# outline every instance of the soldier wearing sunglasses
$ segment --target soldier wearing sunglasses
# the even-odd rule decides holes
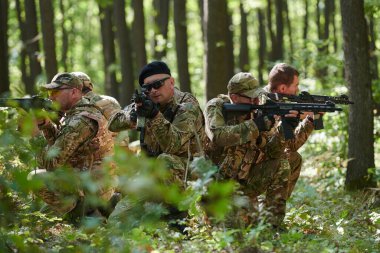
[[[146,99],[141,103],[137,104],[133,103],[123,110],[114,115],[110,121],[109,128],[112,131],[118,131],[136,128],[136,115],[142,117],[146,118],[146,122],[144,131],[146,148],[145,152],[149,155],[166,161],[169,169],[171,170],[173,176],[172,180],[182,183],[185,179],[185,170],[188,159],[199,155],[203,150],[202,144],[205,139],[203,115],[199,105],[192,100],[191,95],[187,97],[194,103],[186,103],[182,101],[178,101],[175,95],[174,80],[168,67],[164,62],[158,61],[154,61],[142,68],[139,77],[139,82],[146,95]],[[177,92],[179,98],[187,94]],[[197,137],[201,140],[200,144],[196,141]]]
[[[47,145],[37,160],[39,169],[31,172],[29,177],[38,177],[44,180],[45,186],[37,193],[48,205],[50,209],[61,215],[67,214],[71,218],[79,218],[83,215],[101,215],[97,206],[91,206],[86,204],[87,191],[83,189],[83,185],[78,178],[82,171],[89,171],[92,178],[96,181],[103,180],[103,176],[105,172],[102,167],[102,158],[113,153],[113,140],[112,133],[107,130],[107,120],[101,111],[87,98],[83,97],[82,91],[83,85],[82,81],[70,73],[59,73],[54,77],[50,83],[42,86],[48,91],[50,99],[57,103],[64,115],[59,126],[56,125],[48,119],[39,120],[39,127],[47,141]],[[92,193],[106,201],[109,201],[114,191],[111,185],[103,184],[96,193]],[[60,172],[60,168],[68,168],[69,172],[73,173],[73,177],[66,181],[61,177],[53,176]]]

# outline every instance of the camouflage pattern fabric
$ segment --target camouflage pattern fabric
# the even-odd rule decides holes
[[[230,102],[229,97],[225,95],[220,95],[216,98],[211,100],[207,103],[205,111],[206,125],[206,133],[211,142],[210,148],[208,154],[219,167],[222,175],[226,178],[231,178],[237,180],[242,186],[242,190],[252,201],[261,194],[266,193],[266,209],[270,214],[267,220],[272,224],[277,225],[281,223],[285,214],[289,170],[281,170],[280,158],[283,153],[284,143],[283,139],[278,131],[274,134],[265,132],[260,133],[250,115],[244,115],[230,119],[223,118],[223,104]],[[251,210],[254,208],[247,208]]]
[[[37,159],[38,167],[47,171],[54,171],[58,168],[63,167],[68,167],[73,168],[75,172],[86,171],[90,171],[92,177],[96,180],[103,178],[102,161],[104,157],[112,154],[114,145],[112,133],[107,128],[107,120],[97,107],[92,104],[89,99],[84,97],[68,111],[62,119],[59,128],[50,122],[41,127],[45,137],[48,141],[48,145],[43,151]],[[113,187],[109,186],[99,189],[99,195],[102,199],[107,200],[113,195]],[[46,191],[41,196],[48,204],[57,202],[49,200],[49,197],[65,195],[65,192],[50,192]],[[52,152],[57,155],[51,156]],[[59,209],[59,207],[54,207],[54,209]],[[67,210],[62,211],[67,213]]]
[[[185,173],[185,165],[187,160],[192,157],[201,155],[203,151],[203,144],[206,139],[204,131],[204,124],[202,112],[199,107],[191,103],[184,103],[178,104],[174,97],[171,102],[164,106],[159,107],[160,111],[156,117],[152,119],[146,119],[145,130],[145,143],[151,156],[165,155],[165,161],[178,161],[178,157],[182,162],[174,163],[168,163],[168,168],[177,170],[181,167],[180,179],[183,181]],[[134,110],[134,104],[131,104],[124,110],[117,112],[111,119],[109,125],[109,129],[116,132],[123,130],[136,128],[136,123],[131,120],[131,111]],[[166,157],[173,155],[172,160]]]
[[[97,94],[92,91],[88,91],[84,96],[85,98],[89,99],[89,102],[99,108],[102,113],[106,118],[108,120],[116,113],[121,110],[121,106],[120,105],[116,99],[110,96],[102,95]],[[124,147],[128,147],[129,143],[129,139],[128,134],[124,134],[122,139],[120,141],[117,137],[116,139],[117,134],[113,133],[114,138],[115,136],[115,141],[117,145]]]
[[[288,198],[290,197],[292,192],[299,177],[301,169],[302,163],[302,158],[297,150],[305,144],[307,140],[314,130],[314,126],[312,122],[305,117],[298,125],[295,129],[294,134],[294,138],[286,141],[285,146],[284,154],[282,155],[281,162],[282,170],[290,170],[289,177],[288,194]],[[267,92],[269,92],[269,84],[263,88]]]

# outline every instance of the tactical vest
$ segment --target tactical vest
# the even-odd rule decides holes
[[[107,126],[107,120],[104,115],[100,113],[100,109],[93,105],[89,104],[79,105],[75,108],[73,113],[93,120],[97,122],[98,126],[98,130],[96,136],[84,143],[75,151],[73,156],[69,160],[70,165],[75,168],[82,170],[91,170],[95,168],[100,166],[104,157],[112,153],[114,145],[113,136],[112,132],[108,131]],[[71,115],[66,115],[69,117]]]
[[[214,163],[218,165],[223,176],[227,178],[231,178],[235,179],[239,181],[246,180],[248,176],[252,166],[262,159],[263,153],[255,143],[249,142],[243,144],[230,147],[219,147],[211,143],[211,152],[209,152],[210,156]],[[224,118],[226,125],[235,125],[240,123],[246,119],[238,117],[234,117],[232,118]],[[225,95],[219,95],[218,97],[220,99],[217,105],[222,108],[223,104],[230,103],[229,97]]]

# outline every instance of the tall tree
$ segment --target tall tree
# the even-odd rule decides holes
[[[54,13],[52,1],[39,0],[40,11],[41,23],[41,27],[43,38],[43,45],[45,56],[45,68],[46,72],[47,80],[51,80],[57,72],[57,64],[56,53],[55,46],[56,48],[55,39]]]
[[[352,1],[340,0],[342,20],[345,67],[345,77],[349,87],[350,98],[357,103],[350,105],[348,130],[349,134],[348,145],[348,160],[347,171],[345,185],[348,190],[362,189],[366,187],[375,185],[373,178],[368,172],[368,168],[374,168],[374,139],[373,132],[374,128],[373,119],[371,83],[368,48],[368,36],[366,23],[364,15],[364,1],[360,0]]]
[[[284,0],[284,9],[286,24],[288,33],[289,43],[289,54],[291,59],[292,59],[294,51],[293,41],[292,28],[290,19],[289,14],[289,9],[287,0]]]
[[[228,75],[228,65],[226,60],[228,56],[226,44],[226,33],[225,29],[227,26],[227,8],[226,0],[204,0],[204,16],[206,41],[205,42],[205,62],[204,62],[206,86],[206,96],[207,100],[217,96],[219,94],[225,92],[228,81],[231,76]]]
[[[105,87],[106,93],[114,97],[118,100],[119,98],[119,88],[117,83],[115,71],[113,67],[116,63],[115,48],[113,26],[112,19],[113,7],[112,5],[108,5],[104,7],[99,4],[99,9],[101,29],[101,33],[103,49],[104,66],[105,80]]]
[[[61,59],[60,61],[63,66],[64,70],[64,71],[68,71],[67,57],[68,53],[69,43],[69,39],[68,37],[69,35],[65,26],[66,16],[65,14],[64,16],[65,11],[64,0],[59,0],[59,8],[62,15],[62,19],[63,19],[60,25],[62,36],[61,38],[62,42],[61,55]]]
[[[155,22],[155,26],[154,49],[154,55],[155,59],[162,59],[165,55],[166,57],[166,48],[168,36],[168,32],[169,10],[169,0],[153,0],[154,2],[155,14],[154,18]]]
[[[190,77],[189,73],[188,58],[188,44],[187,25],[186,10],[186,6],[187,0],[182,0],[180,1],[174,1],[174,17],[175,35],[176,47],[177,63],[180,85],[180,89],[183,91],[191,92]]]
[[[116,36],[119,43],[120,56],[122,78],[121,87],[120,91],[122,95],[119,98],[120,103],[123,107],[130,103],[135,88],[134,81],[134,73],[131,47],[129,29],[126,23],[125,3],[124,0],[114,0],[114,17],[116,28]]]
[[[16,6],[17,18],[19,26],[20,34],[20,38],[22,42],[22,45],[20,53],[20,66],[22,77],[21,77],[23,82],[25,86],[26,90],[28,90],[26,87],[31,87],[32,90],[33,88],[33,83],[28,73],[26,59],[27,61],[26,42],[26,29],[25,22],[23,18],[24,14],[21,4],[20,0],[16,0]]]
[[[274,48],[276,48],[276,44],[277,42],[275,33],[273,29],[272,18],[272,0],[267,0],[267,26],[269,34],[271,45],[272,50],[270,51],[269,60],[271,61],[275,61],[275,55]]]
[[[370,52],[370,63],[371,74],[372,80],[378,80],[379,78],[378,63],[378,59],[376,53],[377,50],[376,45],[376,44],[375,23],[373,15],[373,13],[370,13],[369,16],[369,32],[370,42],[369,46]]]
[[[26,86],[26,92],[29,94],[34,94],[35,92],[34,87],[37,77],[42,73],[42,69],[41,65],[39,61],[40,50],[39,45],[40,36],[38,32],[37,20],[36,7],[35,0],[25,0],[25,15],[26,19],[25,23],[26,27],[26,44],[27,52],[29,60],[30,76],[33,86]]]
[[[258,75],[259,83],[263,84],[264,83],[263,76],[263,71],[265,67],[266,52],[267,48],[267,43],[265,29],[265,15],[263,10],[262,9],[258,9],[257,11],[257,15],[259,27],[258,29],[259,33],[259,45],[258,56],[259,60],[258,69]]]
[[[228,4],[229,1],[222,1],[221,4],[226,5],[222,8],[226,10],[227,20],[227,21],[225,29],[225,36],[224,40],[226,44],[227,55],[226,62],[227,60],[228,72],[228,76],[231,77],[234,75],[235,62],[234,55],[233,31],[232,20],[232,15],[229,9]]]
[[[10,81],[9,78],[9,66],[8,59],[9,59],[8,50],[8,0],[2,0],[4,1],[0,1],[0,49],[1,47],[0,54],[0,78],[1,82],[0,87],[0,96],[5,93],[9,92]]]
[[[139,70],[144,66],[146,65],[147,61],[146,45],[145,32],[145,21],[143,5],[144,1],[142,0],[132,0],[132,5],[134,13],[134,18],[132,24],[132,35],[133,49],[136,65],[136,69]]]
[[[240,3],[240,18],[241,16],[240,29],[241,33],[240,34],[240,46],[239,63],[239,67],[241,71],[247,72],[250,70],[249,59],[248,37],[247,18],[247,14],[244,8],[243,2],[241,0]]]
[[[273,61],[282,60],[284,57],[284,50],[283,46],[284,36],[284,1],[286,0],[275,0],[276,8],[276,41],[274,49],[273,47],[274,52],[274,56]]]

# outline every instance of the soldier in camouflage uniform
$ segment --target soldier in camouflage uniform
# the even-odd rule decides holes
[[[188,163],[193,157],[201,155],[203,151],[203,142],[205,139],[203,115],[201,110],[194,97],[184,93],[177,92],[177,96],[175,96],[174,80],[168,67],[164,62],[159,61],[155,61],[146,65],[141,71],[139,77],[139,82],[142,88],[146,91],[147,97],[145,101],[141,104],[131,104],[125,109],[115,114],[110,121],[109,128],[112,131],[119,131],[127,129],[136,129],[137,115],[146,119],[144,130],[145,139],[142,148],[146,146],[145,151],[149,156],[156,157],[165,161],[175,181],[182,182],[185,180],[185,169]],[[178,96],[183,101],[176,101]],[[185,99],[191,102],[184,102]]]
[[[48,144],[37,160],[39,169],[30,173],[29,177],[49,178],[55,172],[64,167],[78,176],[72,179],[72,184],[80,183],[72,189],[61,189],[57,187],[60,179],[56,177],[57,184],[55,185],[45,181],[46,185],[37,193],[49,206],[53,210],[60,214],[72,213],[83,215],[88,215],[97,211],[96,207],[90,207],[86,205],[86,192],[79,186],[85,182],[78,182],[80,171],[89,171],[92,178],[99,181],[103,180],[104,172],[102,168],[102,161],[104,157],[112,154],[113,150],[113,138],[111,132],[107,130],[107,119],[97,106],[92,103],[90,99],[82,96],[82,91],[83,83],[76,77],[69,73],[59,73],[53,78],[51,83],[43,86],[48,91],[50,99],[59,104],[61,110],[64,114],[60,121],[60,125],[56,125],[48,119],[39,120],[39,129],[43,132]],[[106,184],[99,186],[97,193],[98,197],[107,202],[111,197],[114,191],[112,186]]]
[[[90,78],[86,73],[82,72],[72,72],[70,73],[80,79],[83,83],[83,87],[82,92],[84,97],[89,99],[91,103],[100,108],[101,111],[108,121],[111,117],[113,115],[121,109],[120,105],[116,99],[110,96],[96,94],[93,90],[93,84]],[[116,143],[121,146],[128,148],[129,140],[128,134],[124,134],[122,140],[115,139]],[[112,134],[116,137],[117,133]]]
[[[288,123],[294,127],[294,138],[286,141],[285,151],[282,157],[282,167],[290,167],[290,171],[288,190],[288,197],[290,197],[292,192],[293,191],[300,174],[302,162],[302,157],[297,151],[307,140],[314,129],[313,121],[314,117],[313,113],[304,112],[301,116],[301,121],[297,118],[287,118]],[[264,88],[267,92],[280,93],[290,95],[297,95],[299,82],[299,72],[293,67],[284,63],[277,63],[272,69],[269,74],[269,80],[268,85]]]
[[[265,115],[255,116],[251,113],[239,116],[234,116],[224,115],[223,110],[223,104],[227,103],[238,104],[244,103],[259,104],[259,95],[264,92],[259,86],[258,81],[249,73],[243,73],[241,72],[232,77],[227,86],[228,91],[228,95],[221,95],[209,101],[206,105],[205,111],[206,127],[206,133],[211,143],[208,153],[213,162],[219,166],[221,174],[225,178],[233,179],[240,183],[242,189],[245,194],[250,197],[251,202],[248,208],[250,213],[255,209],[253,206],[257,198],[261,194],[266,193],[265,208],[268,213],[268,222],[274,225],[279,225],[285,216],[287,180],[289,171],[280,171],[280,155],[283,151],[283,142],[279,133],[272,134],[268,132],[272,127],[274,122],[268,119]],[[265,154],[266,159],[262,160]]]

